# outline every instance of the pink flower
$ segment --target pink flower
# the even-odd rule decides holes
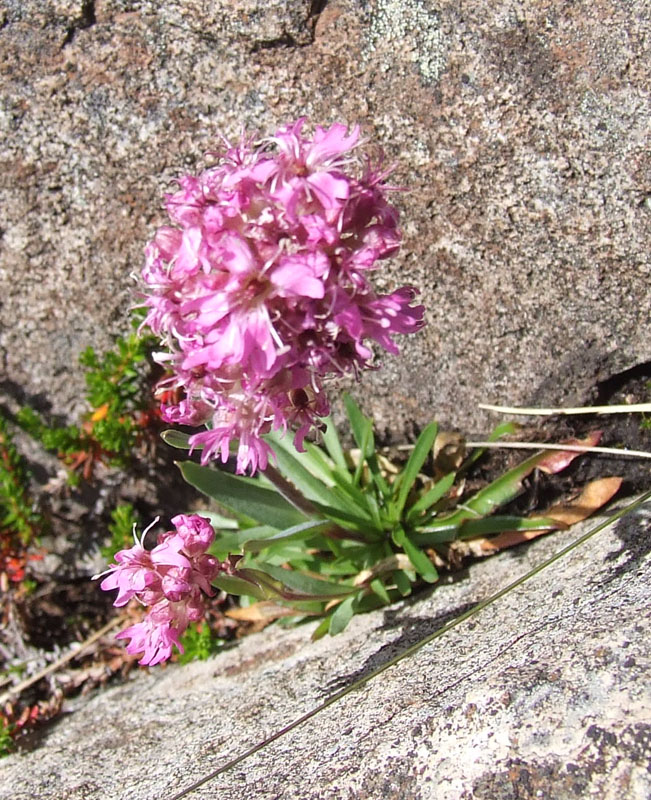
[[[207,550],[214,540],[214,531],[208,520],[198,515],[184,515],[180,514],[172,518],[172,522],[183,542],[183,549],[190,556],[199,556]]]
[[[221,563],[206,552],[214,540],[214,531],[208,520],[197,515],[177,515],[172,521],[176,529],[159,535],[157,546],[150,551],[144,549],[142,541],[149,528],[144,531],[140,541],[136,537],[133,548],[116,553],[116,563],[109,566],[108,575],[101,583],[102,590],[119,589],[114,606],[123,606],[133,597],[146,606],[152,607],[143,621],[121,632],[116,638],[129,638],[132,642],[126,647],[129,653],[143,653],[139,663],[153,665],[170,658],[173,645],[183,652],[180,639],[190,622],[201,619],[204,612],[204,596],[214,594],[210,583],[220,571],[230,572],[232,568],[228,562]]]
[[[126,638],[131,640],[125,650],[130,654],[135,655],[142,652],[143,654],[139,661],[141,665],[153,666],[171,658],[173,645],[177,647],[181,653],[185,651],[180,643],[180,632],[168,623],[157,623],[150,614],[141,622],[127,628],[116,635],[116,639]]]
[[[150,555],[137,540],[132,549],[119,551],[115,557],[117,564],[101,584],[101,589],[108,591],[118,588],[118,594],[113,606],[120,607],[126,605],[132,598],[143,591],[158,579],[153,569]]]
[[[350,131],[340,123],[306,134],[304,118],[283,127],[257,147],[246,137],[217,156],[217,163],[197,176],[181,177],[178,190],[165,198],[172,225],[160,228],[147,248],[142,278],[146,286],[147,323],[161,338],[168,351],[158,358],[174,374],[164,387],[181,389],[178,403],[162,408],[166,420],[192,425],[207,424],[210,428],[191,437],[194,446],[203,445],[202,462],[215,458],[227,461],[233,441],[237,441],[237,469],[240,473],[265,466],[272,452],[262,437],[273,429],[294,429],[296,446],[329,410],[323,383],[330,377],[371,367],[373,340],[390,353],[398,353],[393,335],[417,332],[423,325],[423,307],[411,305],[416,291],[408,286],[386,295],[377,295],[368,280],[368,273],[399,247],[398,211],[387,201],[386,173],[354,156],[361,135],[357,126]]]

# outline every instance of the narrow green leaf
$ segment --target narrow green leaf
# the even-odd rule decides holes
[[[285,543],[281,542],[271,546],[259,554],[247,553],[247,566],[254,568],[261,566],[266,568],[267,565],[289,567],[293,570],[310,574],[314,573],[317,566],[311,556],[305,552],[302,542],[291,542]]]
[[[324,575],[335,577],[339,576],[344,577],[350,577],[356,575],[359,571],[359,564],[353,560],[345,557],[341,557],[330,563],[327,563],[322,566],[322,571]]]
[[[356,530],[374,530],[378,534],[382,532],[382,526],[376,524],[374,514],[369,503],[369,495],[353,485],[349,472],[345,478],[341,476],[341,472],[338,468],[332,472],[336,485],[331,490],[330,503],[326,506],[314,502],[315,507],[331,519],[335,520],[332,511],[336,511],[336,518],[339,523],[343,520],[343,526],[354,525]]]
[[[241,595],[250,596],[260,600],[269,599],[269,593],[259,585],[257,583],[234,576],[230,576],[223,574],[219,574],[212,582],[216,587],[232,595]]]
[[[370,585],[370,589],[387,605],[391,603],[391,600],[387,590],[383,582],[378,578],[371,581]]]
[[[365,496],[367,505],[374,520],[375,526],[378,530],[382,530],[383,526],[379,508],[377,501],[375,497],[372,493],[368,492]]]
[[[330,624],[330,617],[327,617],[321,621],[312,634],[311,639],[312,641],[316,641],[322,638],[328,631]]]
[[[215,540],[209,549],[210,553],[214,555],[222,558],[226,555],[244,553],[244,547],[246,543],[252,539],[262,539],[267,536],[271,536],[277,533],[277,529],[270,526],[256,526],[240,530],[223,533],[216,536]]]
[[[193,462],[177,462],[183,476],[187,482],[234,513],[281,530],[288,528],[306,521],[308,518],[275,491],[261,486],[255,481],[248,480],[239,476],[232,475],[216,468],[203,467]]]
[[[503,516],[492,516],[487,518],[469,519],[452,525],[442,522],[439,526],[435,523],[420,530],[414,538],[422,546],[445,543],[461,539],[467,539],[491,535],[513,530],[545,530],[559,528],[559,523],[550,518],[541,518],[524,519],[519,517]]]
[[[500,424],[495,427],[489,436],[487,441],[494,442],[506,435],[512,434],[518,431],[521,426],[517,423],[508,421]],[[476,448],[469,456],[461,467],[458,473],[462,474],[466,472],[468,468],[486,452],[486,448]]]
[[[293,445],[274,433],[264,437],[271,443],[276,454],[277,465],[281,473],[308,499],[318,501],[322,503],[331,503],[331,489],[309,471],[304,464],[300,454],[294,449]]]
[[[369,447],[373,447],[373,435],[371,426],[369,423],[364,429],[360,445],[360,457],[354,472],[353,481],[353,486],[359,486],[360,481],[366,460],[366,454],[368,453]]]
[[[313,599],[318,597],[331,598],[346,596],[357,591],[354,587],[330,582],[281,567],[265,564],[263,570],[267,574],[293,591],[309,596]]]
[[[332,488],[333,495],[338,497],[339,501],[337,505],[342,505],[348,512],[360,515],[369,520],[372,519],[371,512],[367,505],[365,493],[352,483],[350,474],[348,474],[347,479],[342,477],[338,470],[332,473],[336,486]]]
[[[392,494],[392,490],[384,477],[375,452],[368,453],[366,458],[372,478],[376,487],[380,493],[385,499],[385,502],[388,501]]]
[[[341,602],[336,608],[330,617],[329,630],[330,635],[335,635],[343,631],[347,626],[351,620],[355,611],[356,595],[351,595]]]
[[[192,447],[189,442],[190,435],[181,431],[173,429],[167,429],[160,434],[162,440],[167,444],[178,449],[188,450]],[[198,450],[202,450],[204,446],[200,444],[193,449]]]
[[[216,532],[220,530],[238,530],[239,526],[237,520],[225,516],[215,511],[202,509],[201,511],[196,512],[198,515],[209,519],[210,523]]]
[[[397,501],[397,508],[398,514],[402,513],[404,507],[409,493],[412,488],[417,476],[420,471],[432,448],[438,432],[438,426],[436,422],[432,422],[422,431],[409,458],[409,459],[402,472],[401,479]]]
[[[375,529],[371,519],[363,517],[355,512],[354,513],[346,512],[332,506],[327,506],[315,503],[315,507],[320,514],[343,528],[363,535],[373,533],[373,538],[377,538],[379,532]]]
[[[421,546],[425,546],[449,542],[453,541],[459,538],[459,530],[462,522],[455,523],[451,524],[434,522],[426,527],[418,529],[414,537]]]
[[[367,451],[364,447],[364,442],[368,429],[372,429],[372,424],[370,420],[363,415],[359,407],[348,393],[344,393],[343,399],[351,425],[353,435],[358,446],[362,451],[362,456],[365,457]]]
[[[394,540],[398,545],[402,547],[405,553],[416,570],[426,582],[433,583],[438,580],[438,573],[434,565],[424,552],[416,545],[412,541],[407,535],[401,527],[394,532]]]
[[[325,484],[329,486],[333,485],[332,471],[335,467],[335,463],[330,458],[321,447],[311,442],[304,442],[306,450],[306,454],[309,458],[309,463],[308,467],[313,474],[317,477]]]
[[[410,596],[412,589],[412,584],[407,574],[402,570],[393,570],[392,576],[398,590],[403,597]]]
[[[388,498],[391,494],[391,490],[382,473],[375,450],[375,443],[372,420],[364,416],[355,402],[350,395],[344,394],[344,401],[355,439],[361,452],[361,458],[355,473],[358,483],[358,475],[363,467],[363,461],[367,463],[374,482],[381,495]]]
[[[407,514],[407,520],[411,521],[420,513],[424,512],[446,495],[453,485],[456,478],[456,473],[452,472],[446,475],[438,481],[423,495],[411,506]]]
[[[325,431],[323,437],[324,444],[330,456],[336,465],[347,471],[347,466],[345,457],[338,435],[335,425],[331,416],[325,419]]]
[[[332,523],[328,520],[320,520],[318,521],[308,521],[279,532],[272,529],[272,534],[266,537],[257,538],[251,538],[244,542],[244,552],[258,552],[281,542],[297,541],[309,538],[329,527],[332,527]]]
[[[489,535],[510,531],[545,530],[559,528],[559,523],[550,518],[535,518],[527,519],[509,516],[492,516],[484,519],[468,520],[459,525],[459,538],[464,539]]]
[[[517,497],[521,490],[522,480],[534,470],[539,463],[549,456],[547,452],[541,452],[536,454],[502,475],[490,484],[479,491],[472,497],[467,500],[452,513],[441,518],[441,522],[447,524],[459,524],[465,520],[487,516],[492,513],[499,507]]]

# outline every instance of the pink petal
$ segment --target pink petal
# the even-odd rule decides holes
[[[341,177],[337,177],[329,172],[318,172],[307,177],[306,181],[313,192],[325,209],[339,208],[348,198],[350,189],[348,179]]]

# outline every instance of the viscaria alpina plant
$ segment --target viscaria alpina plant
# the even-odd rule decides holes
[[[295,444],[300,451],[305,434],[330,412],[323,385],[326,378],[367,368],[372,360],[371,340],[393,354],[398,352],[392,335],[418,331],[423,325],[423,307],[411,305],[417,291],[405,286],[385,295],[376,294],[367,275],[401,244],[397,210],[387,200],[386,172],[353,155],[361,132],[338,123],[306,135],[304,117],[259,143],[243,136],[237,146],[228,143],[215,164],[199,174],[180,177],[178,190],[166,196],[165,203],[172,225],[159,228],[147,249],[144,269],[146,324],[162,339],[167,350],[158,357],[172,374],[160,389],[177,400],[163,403],[162,412],[166,421],[194,426],[206,424],[208,429],[192,435],[191,446],[202,448],[202,463],[217,457],[226,462],[232,443],[237,442],[237,472],[265,468],[272,449],[262,436],[272,430],[295,430]]]
[[[208,520],[198,515],[177,515],[172,520],[175,530],[159,534],[157,544],[151,551],[144,548],[143,539],[149,529],[145,530],[140,540],[134,534],[135,544],[129,549],[119,551],[101,584],[103,590],[119,590],[113,605],[120,608],[134,598],[151,609],[143,620],[119,633],[116,638],[131,639],[126,649],[131,654],[144,653],[139,662],[144,665],[154,665],[170,658],[174,644],[183,653],[180,639],[190,623],[202,619],[205,611],[204,597],[215,594],[210,584],[220,572],[228,573],[233,570],[229,561],[222,562],[206,552],[214,540],[214,531]]]
[[[378,296],[368,275],[400,245],[397,210],[387,201],[386,173],[354,156],[360,132],[337,123],[306,135],[302,118],[258,145],[246,137],[220,154],[215,165],[196,176],[184,176],[165,202],[172,225],[160,228],[149,245],[144,269],[146,324],[163,340],[166,350],[158,356],[171,374],[160,387],[166,420],[207,429],[190,435],[172,430],[162,434],[169,445],[202,452],[200,465],[191,460],[179,464],[183,477],[231,515],[228,519],[214,512],[172,519],[177,531],[163,534],[150,552],[138,540],[133,548],[119,552],[101,588],[119,590],[115,605],[122,606],[134,597],[151,608],[144,621],[119,634],[130,640],[129,653],[144,653],[141,664],[156,664],[168,658],[189,622],[198,619],[211,586],[250,599],[236,614],[240,619],[319,618],[314,637],[343,630],[353,615],[410,594],[413,584],[438,581],[438,567],[458,560],[464,539],[483,540],[505,531],[527,538],[564,525],[557,516],[523,518],[493,513],[519,495],[523,480],[535,469],[556,473],[578,455],[538,453],[470,496],[456,483],[482,451],[445,467],[434,464],[433,447],[439,431],[434,421],[423,429],[406,463],[398,467],[376,452],[373,425],[349,396],[343,397],[357,451],[346,453],[330,418],[326,379],[372,366],[372,341],[396,354],[395,334],[417,332],[423,324],[423,307],[411,305],[416,291],[409,286]],[[233,444],[237,447],[237,475],[206,462],[228,459]],[[304,437],[314,426],[321,430],[320,445]],[[494,437],[513,430],[503,425]]]

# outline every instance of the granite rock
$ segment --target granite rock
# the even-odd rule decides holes
[[[249,758],[192,793],[190,798],[314,800],[514,800],[595,798],[601,800],[646,800],[651,792],[649,665],[651,660],[648,589],[651,572],[650,504],[646,503],[499,600]],[[311,624],[292,629],[269,628],[208,661],[141,672],[128,683],[77,701],[74,712],[55,723],[36,752],[10,756],[0,762],[0,800],[149,800],[167,798],[269,736],[528,571],[596,523],[589,522],[477,564],[410,601],[356,618],[342,634],[310,643]]]
[[[404,358],[385,357],[383,369],[365,376],[358,394],[381,428],[398,437],[436,416],[443,424],[481,429],[488,421],[475,405],[481,401],[558,403],[588,401],[595,381],[648,360],[651,181],[649,151],[650,13],[646,2],[496,2],[445,0],[183,0],[4,0],[0,13],[0,71],[3,86],[0,113],[0,389],[8,399],[20,397],[72,420],[84,408],[78,354],[89,345],[105,349],[125,326],[145,243],[163,219],[160,197],[180,171],[198,169],[220,132],[236,137],[243,127],[264,132],[303,113],[319,123],[360,122],[369,142],[377,142],[396,165],[394,182],[410,189],[399,197],[405,232],[404,250],[376,279],[380,290],[410,281],[421,289],[430,325],[403,345]]]

